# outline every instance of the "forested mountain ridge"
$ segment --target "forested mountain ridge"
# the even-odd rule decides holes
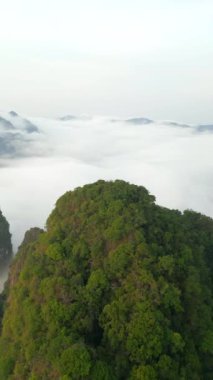
[[[29,231],[14,260],[5,292],[7,298],[0,340],[0,379],[21,380],[144,380],[209,380],[213,378],[212,358],[213,350],[212,293],[213,220],[192,211],[181,212],[157,206],[154,199],[145,188],[118,180],[114,182],[99,181],[67,193],[58,200],[55,208],[47,221],[47,230],[34,229]]]

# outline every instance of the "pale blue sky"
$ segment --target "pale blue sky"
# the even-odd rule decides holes
[[[42,0],[0,0],[0,110],[14,109],[18,112],[36,116],[44,116],[53,117],[69,113],[78,114],[97,114],[123,116],[141,115],[157,119],[174,119],[189,122],[213,122],[213,1],[207,0],[148,0],[110,0],[106,1],[96,0]]]

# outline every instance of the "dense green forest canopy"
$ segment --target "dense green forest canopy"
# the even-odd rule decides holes
[[[13,262],[5,292],[6,301],[0,341],[0,379],[21,380],[165,380],[209,380],[213,378],[212,272],[213,234],[213,220],[193,211],[180,212],[157,206],[154,199],[145,188],[118,180],[114,182],[99,181],[67,193],[58,200],[55,208],[47,221],[47,230],[33,229],[28,232]]]

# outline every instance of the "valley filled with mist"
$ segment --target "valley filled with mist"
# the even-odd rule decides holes
[[[213,139],[213,124],[188,124],[183,122],[165,121],[156,121],[143,117],[136,117],[124,119],[118,117],[84,116],[79,117],[68,115],[54,119],[36,118],[20,115],[13,111],[11,112],[0,112],[0,207],[8,219],[13,237],[13,244],[15,253],[22,240],[27,229],[34,226],[44,227],[48,215],[55,203],[57,198],[66,191],[87,183],[93,182],[101,178],[106,180],[119,178],[139,185],[143,185],[156,195],[158,204],[181,210],[192,209],[213,217],[212,187],[213,183],[212,173],[213,165],[212,153]]]

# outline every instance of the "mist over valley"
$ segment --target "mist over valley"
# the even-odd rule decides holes
[[[135,117],[124,119],[118,117],[84,116],[78,116],[68,115],[54,119],[25,117],[13,111],[8,113],[0,112],[0,189],[1,199],[0,207],[8,219],[13,237],[13,244],[15,252],[21,242],[27,229],[34,226],[44,227],[49,213],[53,207],[58,197],[66,191],[85,184],[93,182],[101,178],[107,180],[119,178],[148,188],[150,192],[156,195],[157,203],[181,210],[192,209],[213,217],[213,200],[212,193],[213,179],[212,175],[213,163],[213,124],[188,124],[183,122],[165,121],[156,121],[143,117]]]

